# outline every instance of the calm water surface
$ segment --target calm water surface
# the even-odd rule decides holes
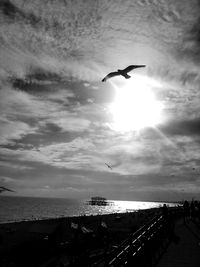
[[[161,202],[152,202],[130,201],[124,201],[112,200],[112,205],[106,206],[93,206],[87,205],[86,201],[73,200],[69,199],[38,198],[26,197],[14,197],[0,196],[0,223],[18,221],[25,220],[42,219],[60,217],[87,215],[107,214],[112,213],[122,213],[124,212],[159,207],[164,204]],[[171,203],[166,204],[170,206],[174,206],[177,204]]]

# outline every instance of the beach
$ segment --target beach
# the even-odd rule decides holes
[[[9,263],[12,263],[16,266],[75,266],[75,261],[77,264],[77,259],[88,260],[91,262],[95,262],[110,250],[116,247],[132,233],[148,222],[156,215],[161,213],[161,208],[154,208],[152,209],[142,210],[134,212],[121,213],[104,215],[68,217],[64,218],[41,220],[25,221],[0,224],[0,266],[8,266]],[[57,265],[51,265],[51,262],[56,262]]]

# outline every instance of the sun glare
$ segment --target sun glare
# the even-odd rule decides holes
[[[111,124],[111,128],[115,130],[124,132],[128,131],[139,130],[146,127],[153,127],[161,122],[161,112],[163,107],[161,102],[155,99],[155,95],[152,90],[151,84],[147,83],[146,79],[135,75],[132,79],[126,81],[126,85],[121,87],[116,87],[116,96],[114,102],[110,105],[109,109],[111,113],[113,118],[113,122]]]

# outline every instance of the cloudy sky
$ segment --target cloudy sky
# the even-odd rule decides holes
[[[200,104],[200,67],[200,0],[108,0],[1,0],[0,5],[0,185],[13,189],[17,193],[3,193],[9,195],[28,196],[88,198],[94,195],[100,195],[112,199],[137,200],[178,200],[186,198],[200,198]],[[122,77],[113,78],[104,83],[100,81],[109,72],[124,68],[131,64],[145,64],[146,67],[130,72],[131,78],[127,80]],[[109,164],[113,169],[108,168],[105,163]]]

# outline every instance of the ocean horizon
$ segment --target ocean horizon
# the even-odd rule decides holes
[[[80,216],[99,215],[117,213],[133,212],[134,211],[147,209],[161,207],[164,203],[171,207],[176,206],[178,203],[170,202],[146,201],[136,201],[114,200],[108,200],[112,204],[105,206],[88,205],[86,200],[80,200],[60,198],[46,198],[38,197],[0,196],[0,223],[16,222],[20,221],[39,220],[46,219],[67,217]]]

